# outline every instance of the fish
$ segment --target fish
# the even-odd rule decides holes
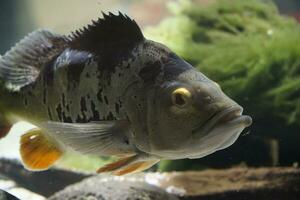
[[[217,83],[210,79],[163,44],[145,38],[138,24],[127,15],[120,12],[116,14],[109,12],[86,26],[67,35],[61,35],[45,29],[39,29],[29,34],[0,58],[0,138],[5,138],[13,124],[19,121],[27,121],[37,127],[26,132],[20,139],[20,153],[23,164],[27,169],[35,171],[46,170],[52,166],[68,151],[75,151],[85,155],[114,156],[119,160],[98,168],[97,173],[111,173],[115,175],[123,175],[143,171],[162,160],[191,159],[201,158],[217,151],[228,147],[234,143],[245,128],[251,125],[252,121],[250,116],[242,114],[243,108],[225,94]]]

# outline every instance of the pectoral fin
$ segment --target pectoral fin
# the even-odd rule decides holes
[[[159,159],[149,157],[148,155],[143,154],[139,154],[133,156],[122,158],[115,162],[111,163],[108,164],[103,167],[102,167],[97,170],[97,173],[111,172],[115,175],[119,176],[127,174],[139,172],[147,169],[151,167],[160,161]]]
[[[23,163],[27,169],[35,171],[45,170],[52,166],[58,159],[62,156],[63,152],[59,147],[59,146],[51,141],[43,134],[41,129],[36,128],[29,131],[21,137],[21,143],[20,152]]]
[[[126,134],[128,131],[129,126],[127,121],[98,121],[100,122],[78,123],[68,123],[52,122],[48,122],[42,125],[45,130],[55,138],[62,143],[76,151],[77,151],[83,154],[108,155],[123,155],[134,154],[135,149],[126,142]]]

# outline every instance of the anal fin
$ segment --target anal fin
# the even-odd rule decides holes
[[[115,162],[111,163],[108,164],[104,166],[97,170],[97,174],[98,173],[110,172],[115,175],[120,176],[132,173],[140,172],[149,168],[160,161],[160,160],[156,158],[146,157],[145,159],[145,155],[142,156],[138,154],[138,155],[131,156],[123,158],[121,158]]]
[[[21,138],[21,143],[20,152],[23,163],[27,169],[35,171],[45,170],[52,166],[58,159],[62,156],[63,152],[58,146],[58,145],[52,142],[44,135],[43,134],[41,129],[33,129],[24,134]]]

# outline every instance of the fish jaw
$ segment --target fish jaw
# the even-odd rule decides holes
[[[224,149],[232,145],[238,138],[244,129],[252,124],[252,120],[250,116],[242,115],[243,108],[238,105],[234,105],[229,107],[226,109],[216,114],[205,126],[195,130],[193,140],[194,141],[191,148],[194,152],[188,152],[189,156],[187,157],[192,159],[196,158],[200,158],[206,156],[215,152],[216,151]]]
[[[237,140],[239,136],[245,128],[251,125],[252,121],[251,117],[242,114],[242,107],[236,104],[234,104],[221,111],[215,115],[203,126],[201,126],[193,130],[193,134],[182,143],[182,148],[174,149],[166,149],[155,152],[153,154],[164,159],[172,159],[172,160],[189,158],[190,159],[195,159],[204,157],[213,153],[219,150],[225,149],[233,144]]]

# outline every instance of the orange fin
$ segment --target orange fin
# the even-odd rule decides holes
[[[117,175],[119,176],[131,173],[139,172],[147,169],[151,167],[155,164],[159,162],[159,160],[157,159],[149,160],[151,159],[146,159],[146,161],[144,157],[141,158],[140,155],[135,155],[133,156],[122,158],[117,161],[106,165],[97,170],[97,173],[110,172],[111,172],[115,175]]]
[[[0,129],[0,139],[4,138],[9,132],[12,126],[13,125],[4,125],[6,126],[1,126]]]
[[[143,161],[134,163],[120,170],[113,173],[115,175],[120,176],[128,174],[140,172],[145,170],[148,169],[160,161],[158,160],[151,160],[147,161]]]
[[[98,169],[97,172],[98,173],[111,172],[115,170],[123,167],[124,166],[125,166],[133,160],[135,159],[136,155],[135,155],[133,156],[132,156],[121,158],[115,162],[111,163],[108,164]]]
[[[45,170],[52,166],[58,159],[62,156],[63,152],[58,146],[58,145],[52,142],[44,135],[40,129],[33,129],[24,134],[21,138],[21,143],[20,152],[22,160],[24,164],[27,169],[36,171]]]

